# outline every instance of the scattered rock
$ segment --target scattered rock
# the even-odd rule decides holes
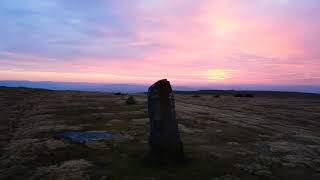
[[[129,96],[129,97],[126,101],[127,106],[128,105],[132,105],[137,104],[137,103],[133,96]]]

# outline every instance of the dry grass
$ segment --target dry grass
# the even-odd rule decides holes
[[[228,95],[219,94],[219,99],[212,95],[201,94],[197,99],[190,95],[179,94],[175,96],[177,116],[179,127],[188,159],[188,163],[182,167],[156,167],[143,160],[148,151],[147,139],[148,135],[147,98],[145,94],[132,94],[138,103],[134,105],[126,105],[127,95],[120,95],[104,93],[65,91],[50,91],[21,88],[0,88],[0,150],[1,154],[0,165],[0,179],[152,179],[213,179],[217,180],[234,179],[319,179],[320,169],[320,96],[302,96],[296,97],[291,95],[278,97],[256,95],[252,98],[239,98]],[[121,133],[125,138],[120,141],[108,141],[90,142],[83,144],[76,144],[66,141],[55,139],[54,134],[65,130],[101,130]]]
[[[57,180],[55,179],[64,180],[89,180],[90,178],[89,172],[89,168],[92,167],[91,163],[85,160],[81,159],[79,160],[72,160],[63,162],[61,165],[52,165],[48,167],[41,167],[37,169],[35,173],[31,178],[33,180],[47,179],[52,180]]]

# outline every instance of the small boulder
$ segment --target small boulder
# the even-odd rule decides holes
[[[126,101],[127,106],[128,105],[132,105],[137,104],[137,103],[133,96],[129,96],[129,97]]]

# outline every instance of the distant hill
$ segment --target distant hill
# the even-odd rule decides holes
[[[43,88],[53,90],[66,90],[89,91],[112,92],[128,92],[132,93],[137,92],[147,92],[149,85],[129,84],[114,84],[92,83],[70,82],[63,82],[41,81],[18,81],[4,80],[0,82],[0,86],[15,87]],[[176,86],[172,84],[174,90],[179,91],[196,91],[200,90],[204,91],[209,90],[209,91],[218,90],[224,90],[230,91],[234,90],[241,91],[272,91],[293,92],[316,93],[320,94],[320,85],[300,85],[302,86],[294,85],[242,85],[238,84],[230,85],[217,85],[217,84],[209,86]]]
[[[175,94],[195,95],[201,96],[199,95],[201,95],[226,96],[239,96],[239,95],[244,97],[247,95],[254,97],[265,97],[284,98],[292,97],[297,98],[320,99],[320,94],[318,93],[295,92],[275,91],[253,91],[235,90],[200,90],[196,91],[175,91]]]
[[[129,84],[106,84],[92,83],[70,82],[62,82],[42,81],[38,82],[34,81],[0,81],[0,86],[13,87],[21,87],[36,88],[40,88],[54,90],[67,90],[88,91],[113,92],[145,92],[147,91],[149,86],[145,85]],[[180,86],[174,87],[175,90],[196,90],[198,89]]]

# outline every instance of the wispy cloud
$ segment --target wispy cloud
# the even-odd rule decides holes
[[[41,1],[33,0],[28,1],[4,0],[0,2],[0,78],[40,80],[107,82],[127,82],[144,83],[151,82],[159,78],[168,78],[179,84],[211,84],[218,83],[293,84],[319,84],[320,68],[320,36],[320,24],[316,22],[320,17],[320,3],[316,0],[303,1],[295,0],[244,0],[234,1],[206,0],[202,1],[164,0],[139,0],[135,1],[125,0],[116,1],[98,0],[94,1],[76,0],[65,1],[61,0],[50,1],[46,0]]]

